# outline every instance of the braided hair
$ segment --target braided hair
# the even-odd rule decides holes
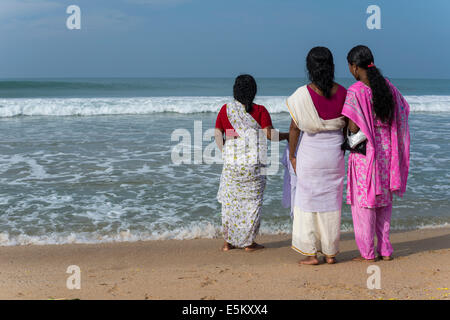
[[[252,112],[253,102],[257,92],[257,85],[255,80],[252,76],[247,74],[237,76],[233,89],[234,98],[245,106],[246,112],[248,113]]]
[[[393,96],[389,86],[386,80],[379,69],[374,64],[374,58],[372,52],[367,46],[359,45],[350,50],[347,56],[347,60],[349,64],[355,64],[360,68],[366,70],[367,76],[372,93],[373,103],[373,109],[376,116],[383,122],[390,123],[394,114],[395,106]]]
[[[323,94],[326,98],[330,98],[332,89],[334,84],[334,66],[333,57],[331,52],[328,48],[324,47],[313,47],[309,52],[306,59],[306,64],[308,72],[309,80],[321,90]]]

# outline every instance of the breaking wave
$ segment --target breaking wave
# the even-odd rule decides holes
[[[150,114],[167,112],[185,114],[213,112],[217,112],[222,105],[230,101],[231,97],[219,96],[214,97],[201,96],[197,97],[142,97],[120,98],[22,98],[0,99],[0,118],[23,116],[78,116]],[[406,96],[412,112],[431,113],[450,113],[450,96],[424,95],[426,96]],[[257,97],[256,103],[264,105],[272,113],[288,112],[285,103],[286,97],[274,96]]]

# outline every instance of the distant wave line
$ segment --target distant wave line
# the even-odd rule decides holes
[[[221,106],[230,101],[232,97],[222,96],[168,97],[145,97],[93,98],[16,98],[0,99],[0,118],[22,116],[80,116],[141,114],[168,113],[166,112],[185,114],[218,112]],[[411,107],[411,112],[436,113],[450,113],[450,96],[426,95],[421,96],[411,95],[406,97]],[[254,102],[264,105],[272,113],[283,113],[288,111],[285,105],[286,97],[278,96],[260,96]]]

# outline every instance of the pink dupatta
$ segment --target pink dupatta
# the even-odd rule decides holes
[[[410,106],[395,86],[388,80],[386,80],[391,90],[396,106],[393,119],[390,127],[391,145],[390,190],[399,196],[402,197],[406,189],[407,179],[409,170],[410,150],[410,138],[408,120]],[[375,139],[375,119],[372,108],[372,90],[359,80],[348,89],[345,103],[343,109],[342,114],[352,120],[366,136],[369,143],[374,147]],[[374,206],[376,202],[376,196],[382,193],[380,181],[380,170],[377,170],[375,147],[371,148],[367,148],[366,158],[367,170],[366,189],[363,191],[367,193],[367,202],[369,206]]]

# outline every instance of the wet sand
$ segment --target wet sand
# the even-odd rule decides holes
[[[296,263],[303,257],[291,249],[289,235],[261,236],[257,240],[267,247],[263,251],[247,252],[240,250],[221,252],[222,239],[172,240],[124,243],[0,247],[0,299],[449,299],[450,275],[450,228],[438,228],[393,233],[391,237],[394,249],[394,260],[371,263],[351,261],[358,253],[352,232],[341,235],[341,252],[336,265],[300,266]],[[69,290],[66,286],[66,280],[71,275],[65,272],[70,265],[78,265],[81,271],[81,289]],[[381,289],[367,289],[367,268],[371,265],[379,265],[381,273]]]

